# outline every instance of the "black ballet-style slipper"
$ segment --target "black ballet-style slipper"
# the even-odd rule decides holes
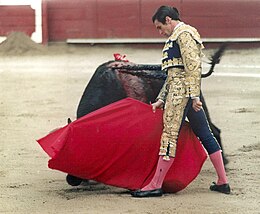
[[[161,189],[157,189],[145,191],[138,190],[131,192],[131,195],[134,197],[142,198],[143,197],[159,197],[163,195],[162,189],[160,188]]]
[[[228,183],[227,184],[217,185],[214,181],[210,187],[210,190],[213,191],[215,191],[226,194],[230,194],[231,190],[230,192],[230,187]]]

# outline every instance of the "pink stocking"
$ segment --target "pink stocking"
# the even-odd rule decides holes
[[[156,170],[155,174],[150,183],[141,189],[143,191],[145,191],[157,189],[161,188],[165,177],[172,164],[174,160],[174,158],[170,158],[170,160],[165,160],[164,161],[163,156],[159,156],[159,160],[158,161]]]
[[[212,163],[217,173],[218,177],[217,185],[227,184],[228,182],[226,175],[225,169],[224,166],[222,157],[221,152],[220,150],[210,155],[209,156]]]

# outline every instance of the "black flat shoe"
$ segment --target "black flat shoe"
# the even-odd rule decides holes
[[[226,194],[230,194],[231,190],[230,192],[230,188],[229,184],[217,185],[214,181],[213,183],[210,187],[211,192],[212,191],[215,191]]]
[[[145,197],[158,197],[163,195],[162,189],[160,188],[161,189],[157,189],[145,191],[138,190],[131,192],[131,195],[134,197],[140,197],[138,198]]]

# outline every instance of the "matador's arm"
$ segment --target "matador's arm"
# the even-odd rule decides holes
[[[197,44],[196,40],[195,40],[189,32],[184,32],[179,35],[177,42],[179,45],[183,62],[186,76],[185,81],[186,89],[188,90],[186,94],[186,96],[193,98],[194,97],[199,97],[200,93],[201,81],[201,74],[202,70],[201,65],[201,55],[200,44]]]

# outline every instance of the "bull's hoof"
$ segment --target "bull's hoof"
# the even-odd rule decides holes
[[[222,156],[224,165],[226,165],[230,162],[229,161],[225,156]]]
[[[66,177],[66,180],[69,185],[74,186],[79,186],[83,180],[83,179],[76,177],[72,175],[68,174]]]

